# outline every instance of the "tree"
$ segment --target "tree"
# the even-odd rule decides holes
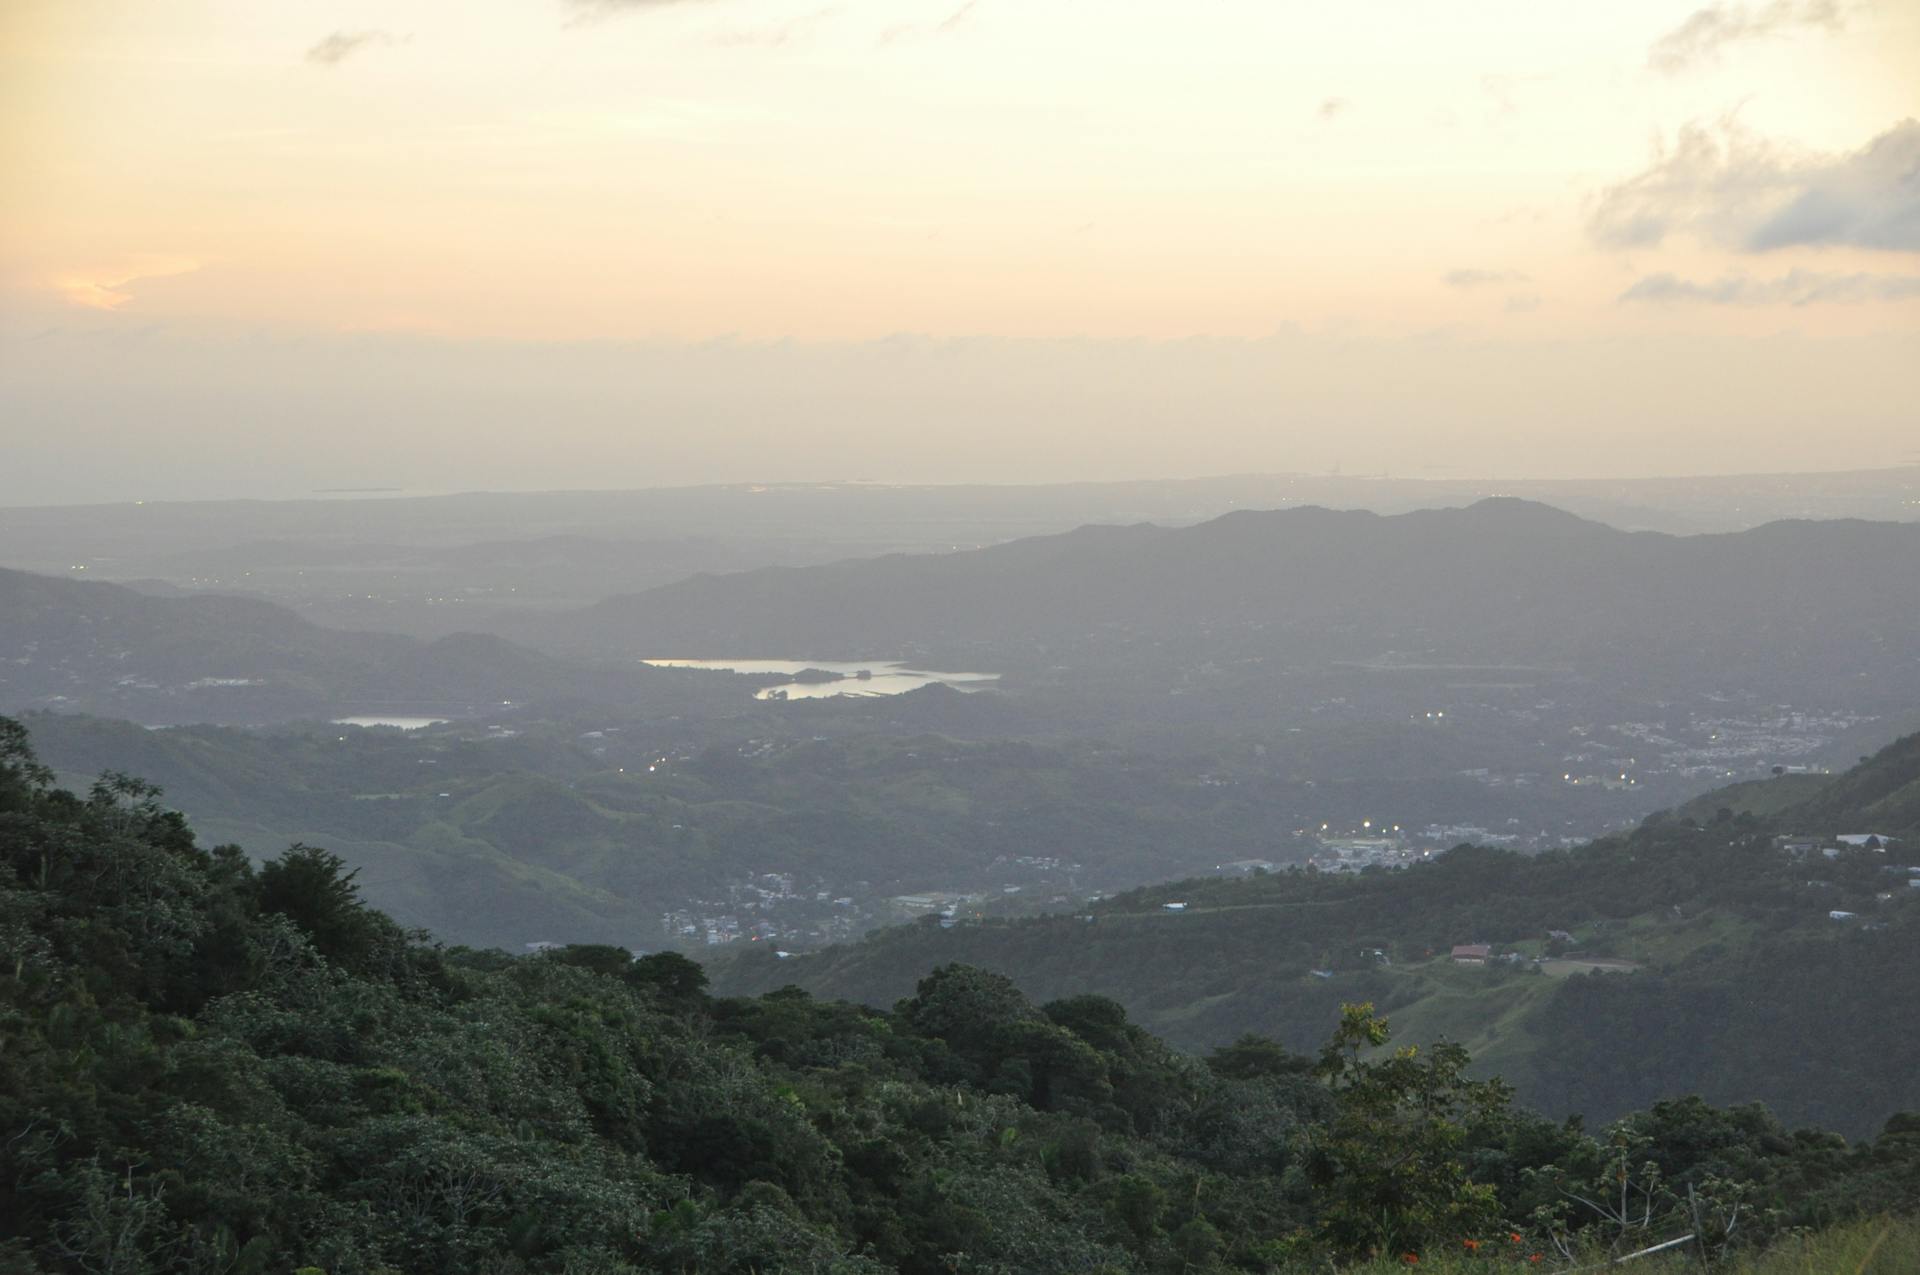
[[[1230,1045],[1218,1047],[1206,1058],[1207,1065],[1215,1074],[1224,1078],[1250,1080],[1268,1077],[1301,1076],[1315,1072],[1315,1061],[1311,1056],[1292,1053],[1277,1041],[1249,1032]]]
[[[264,864],[258,875],[259,905],[263,912],[283,914],[301,928],[325,957],[349,968],[361,968],[369,954],[368,949],[380,930],[379,917],[361,901],[355,881],[359,870],[347,870],[344,860],[326,849],[295,843],[277,859]]]
[[[1351,1254],[1417,1252],[1428,1245],[1490,1234],[1500,1221],[1495,1189],[1470,1180],[1461,1153],[1471,1127],[1504,1116],[1511,1092],[1501,1081],[1476,1082],[1465,1077],[1470,1058],[1463,1047],[1442,1041],[1425,1054],[1409,1045],[1376,1062],[1363,1056],[1389,1043],[1389,1024],[1367,1004],[1347,1004],[1315,1070],[1336,1099],[1333,1121],[1318,1132],[1309,1160],[1309,1175],[1321,1205],[1320,1232],[1334,1247]]]
[[[631,985],[649,991],[664,1008],[680,1011],[697,1009],[706,1003],[708,980],[705,970],[695,962],[675,951],[650,955],[633,962],[625,975]]]
[[[602,944],[572,944],[547,953],[547,958],[565,964],[585,968],[604,975],[616,977],[625,976],[631,968],[633,959],[631,953],[624,947]]]

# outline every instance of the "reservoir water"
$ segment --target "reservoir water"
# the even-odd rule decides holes
[[[821,698],[837,695],[878,696],[897,694],[940,683],[966,692],[998,681],[998,674],[967,672],[946,672],[911,668],[903,662],[808,659],[660,659],[642,661],[652,666],[730,671],[745,674],[796,676],[809,669],[837,676],[792,681],[757,691],[756,699],[788,699]]]

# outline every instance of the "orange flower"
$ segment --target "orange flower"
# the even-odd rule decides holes
[[[1465,1247],[1469,1251],[1477,1251],[1481,1245],[1479,1240],[1469,1238],[1462,1241]]]
[[[1518,1244],[1522,1243],[1522,1237],[1519,1233],[1515,1232],[1509,1234],[1509,1239],[1511,1243]]]
[[[1542,1259],[1542,1254],[1536,1252],[1530,1255],[1529,1260],[1530,1263],[1539,1263]]]
[[[1418,1264],[1420,1259],[1417,1253],[1411,1252],[1403,1253],[1401,1260],[1404,1264],[1410,1266]]]

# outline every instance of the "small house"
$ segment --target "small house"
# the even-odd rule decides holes
[[[1465,964],[1484,965],[1491,956],[1490,944],[1462,944],[1454,946],[1451,950],[1451,959],[1456,963]]]

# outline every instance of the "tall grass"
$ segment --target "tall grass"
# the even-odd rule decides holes
[[[1627,1275],[1920,1275],[1920,1220],[1881,1217],[1837,1225],[1812,1234],[1787,1237],[1760,1251],[1733,1253],[1704,1267],[1694,1255],[1660,1254],[1610,1267],[1601,1253],[1570,1264],[1555,1254],[1543,1254],[1538,1262],[1529,1260],[1535,1250],[1525,1245],[1484,1243],[1478,1252],[1458,1251],[1420,1253],[1416,1264],[1394,1257],[1341,1268],[1339,1275],[1489,1275],[1511,1275],[1523,1271],[1547,1275],[1615,1271]],[[1288,1275],[1328,1275],[1326,1268],[1301,1267]]]

